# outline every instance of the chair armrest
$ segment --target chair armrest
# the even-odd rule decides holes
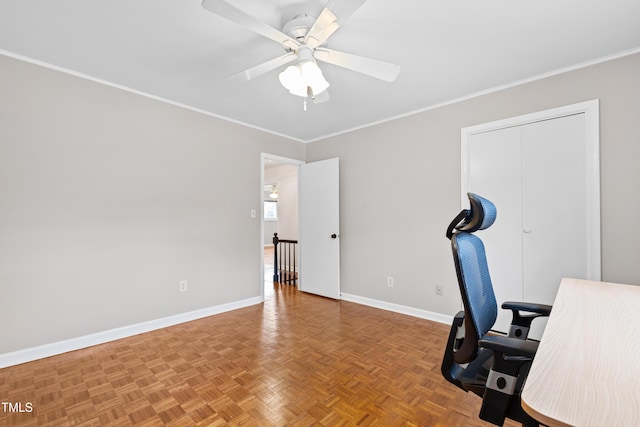
[[[500,306],[504,309],[510,309],[512,312],[512,320],[508,336],[523,339],[527,338],[532,321],[536,318],[549,316],[552,306],[544,304],[521,302],[515,302],[509,301],[504,303]]]
[[[550,305],[534,303],[522,302],[516,302],[508,301],[503,303],[501,307],[504,309],[508,309],[528,312],[538,314],[542,316],[549,316],[552,306]]]
[[[531,359],[535,356],[539,343],[535,341],[524,340],[516,338],[495,335],[485,335],[479,342],[480,347],[501,353],[507,357],[512,356],[520,356]]]

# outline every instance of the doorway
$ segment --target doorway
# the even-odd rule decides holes
[[[276,227],[279,241],[278,246],[285,240],[295,243],[294,255],[298,258],[294,262],[287,256],[285,267],[285,277],[289,287],[295,283],[295,289],[334,299],[340,299],[340,248],[339,205],[339,158],[321,160],[309,163],[262,153],[261,158],[261,238],[262,242],[261,255],[261,292],[263,302],[265,294],[265,263],[264,246],[273,240],[273,234],[266,236],[266,229],[274,226],[264,219],[265,212],[272,208],[265,208],[265,190],[272,192],[275,184],[278,193],[276,205],[278,219]],[[287,169],[295,179],[279,179],[276,169]],[[274,272],[282,278],[282,266],[274,265]],[[289,201],[289,207],[285,203],[285,190],[290,195],[286,198],[295,198],[295,202]],[[292,284],[291,273],[295,279]],[[282,215],[288,215],[286,219]]]
[[[272,297],[274,293],[274,286],[282,286],[274,281],[274,275],[278,270],[278,266],[274,264],[274,256],[275,248],[273,242],[275,232],[280,240],[297,241],[299,236],[299,200],[300,196],[299,177],[301,161],[263,153],[261,157],[261,241],[262,299]],[[292,274],[297,274],[298,264],[291,263]],[[292,286],[297,287],[297,281],[291,281],[285,286]],[[296,247],[291,255],[299,259]]]

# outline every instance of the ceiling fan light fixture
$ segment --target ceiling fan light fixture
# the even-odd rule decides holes
[[[282,85],[291,93],[298,96],[306,97],[307,93],[307,88],[302,78],[301,68],[297,65],[287,67],[279,76],[279,79]]]
[[[322,92],[328,88],[329,84],[323,75],[321,70],[314,61],[305,61],[288,67],[279,75],[279,79],[282,85],[291,93],[298,96],[304,97],[308,97],[308,88],[310,88],[314,96]]]
[[[301,74],[299,68],[293,65],[287,67],[284,71],[279,74],[279,78],[280,82],[284,87],[290,91],[297,86],[301,85],[302,81],[301,80]]]

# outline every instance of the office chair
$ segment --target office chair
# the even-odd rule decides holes
[[[488,268],[483,241],[473,233],[490,227],[495,220],[497,211],[493,203],[473,193],[468,193],[470,208],[462,211],[456,216],[447,229],[446,235],[451,241],[454,261],[464,309],[454,317],[446,347],[441,368],[442,374],[449,382],[466,391],[470,391],[483,398],[479,418],[501,427],[507,417],[528,426],[539,426],[538,422],[527,414],[521,407],[520,393],[539,343],[527,338],[532,319],[550,314],[551,306],[542,304],[511,302],[502,303],[502,308],[512,310],[513,316],[508,335],[490,332],[497,318],[497,304]]]

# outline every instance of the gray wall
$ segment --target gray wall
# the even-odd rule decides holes
[[[260,151],[303,160],[306,152],[303,144],[79,78],[0,56],[0,324],[2,328],[0,354],[199,309],[261,296],[260,246],[260,218],[250,219],[251,208],[260,212]],[[189,292],[178,293],[178,281],[187,279]]]
[[[251,220],[250,209],[260,210],[260,152],[310,161],[333,157],[341,158],[342,292],[451,315],[460,305],[445,227],[460,208],[460,128],[596,98],[601,100],[602,279],[640,285],[636,241],[640,240],[640,230],[634,226],[634,214],[640,210],[640,169],[637,164],[640,153],[640,55],[634,55],[446,106],[306,145],[61,73],[0,56],[0,323],[3,327],[0,354],[260,295],[260,219]],[[189,280],[188,293],[178,293],[178,281]],[[435,297],[435,283],[443,284],[445,296]],[[386,276],[395,277],[395,288],[386,288]]]
[[[308,162],[339,156],[341,163],[341,220],[342,292],[452,315],[460,308],[456,279],[448,240],[444,237],[446,226],[460,210],[460,128],[598,98],[600,102],[601,134],[601,192],[602,274],[605,281],[640,284],[637,243],[640,239],[640,228],[634,226],[635,213],[640,211],[640,166],[640,54],[619,59],[525,84],[309,144],[307,154]],[[435,283],[444,285],[444,296],[435,296]],[[395,277],[395,288],[386,288],[386,278],[390,275]]]

